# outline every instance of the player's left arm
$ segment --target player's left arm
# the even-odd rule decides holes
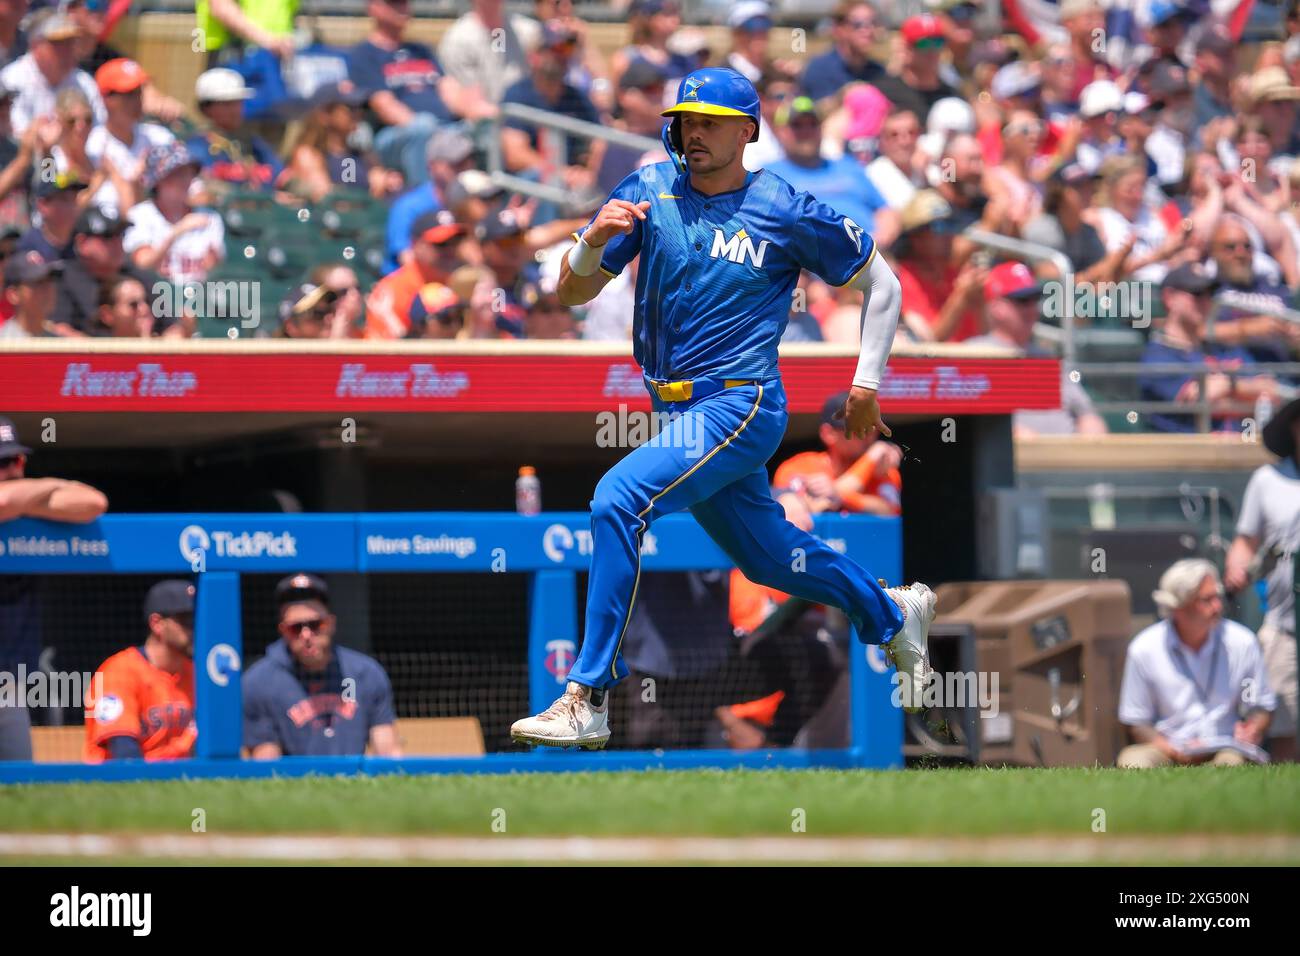
[[[847,437],[865,437],[875,430],[887,437],[893,434],[881,418],[877,395],[897,326],[901,307],[901,286],[898,279],[880,254],[874,242],[858,224],[808,195],[802,194],[802,202],[796,204],[793,253],[803,267],[818,275],[834,287],[852,286],[863,292],[860,356],[843,414]]]
[[[401,757],[402,753],[395,729],[395,708],[391,683],[381,666],[375,663],[373,668],[374,672],[366,682],[372,686],[369,694],[373,695],[374,705],[370,710],[372,722],[369,733],[369,745],[375,756],[394,758]]]

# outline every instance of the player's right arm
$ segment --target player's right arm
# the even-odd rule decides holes
[[[592,300],[616,274],[605,269],[601,264],[606,253],[608,244],[618,236],[621,244],[634,237],[639,239],[639,224],[644,221],[650,205],[648,201],[634,202],[619,198],[610,198],[584,231],[576,244],[563,257],[557,291],[560,301],[567,306],[581,305]]]

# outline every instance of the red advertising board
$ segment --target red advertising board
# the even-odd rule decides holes
[[[89,351],[0,351],[0,412],[400,412],[592,412],[619,406],[649,407],[640,372],[630,357],[605,354],[415,353],[370,352]],[[1055,359],[927,357],[893,357],[882,385],[882,404],[893,414],[1006,414],[1014,410],[1057,408],[1060,401],[1060,363]],[[780,363],[792,413],[818,412],[826,396],[847,386],[856,364],[853,356],[784,356]]]

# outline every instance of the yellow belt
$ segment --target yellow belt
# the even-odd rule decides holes
[[[660,400],[666,402],[676,402],[689,401],[692,397],[694,390],[694,380],[685,380],[672,382],[650,382]],[[731,388],[751,384],[753,380],[726,380],[722,383],[724,388]]]

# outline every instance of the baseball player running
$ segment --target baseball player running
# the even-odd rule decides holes
[[[516,741],[553,746],[603,747],[609,738],[607,691],[629,673],[619,651],[637,593],[642,536],[657,517],[687,509],[751,581],[846,611],[861,641],[879,644],[913,691],[909,700],[920,701],[928,670],[928,632],[935,613],[935,595],[923,584],[883,589],[866,569],[787,521],[771,494],[765,465],[784,436],[789,414],[778,367],[778,347],[800,271],[806,268],[834,286],[852,285],[864,293],[860,358],[843,413],[848,437],[892,433],[882,420],[876,397],[899,315],[901,286],[859,225],[767,171],[747,172],[742,165],[743,148],[758,137],[759,99],[750,81],[731,69],[705,67],[683,78],[663,136],[672,160],[642,167],[624,179],[565,256],[557,291],[567,305],[585,304],[640,253],[634,317],[634,356],[644,372],[653,407],[672,419],[660,434],[625,457],[599,481],[591,504],[593,544],[583,643],[562,696],[543,712],[511,726]]]

